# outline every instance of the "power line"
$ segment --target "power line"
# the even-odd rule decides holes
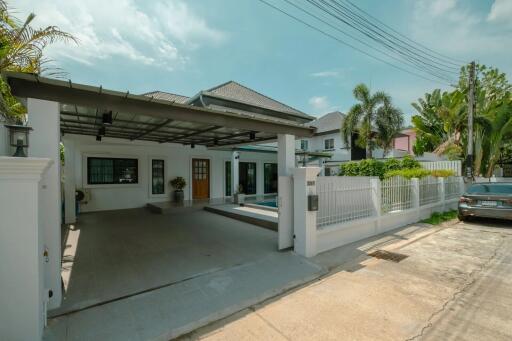
[[[391,63],[381,58],[375,56],[329,33],[319,28],[314,26],[299,18],[264,0],[257,0],[262,3],[287,16],[320,33],[338,42],[339,43],[349,47],[371,58],[386,64],[394,68],[410,74],[415,76],[432,82],[451,86],[451,84],[437,80],[426,77],[413,71],[411,71]]]
[[[446,60],[447,62],[459,67],[460,63],[465,65],[469,63],[462,60],[447,56],[429,48],[419,42],[415,41],[391,27],[377,18],[373,16],[359,7],[349,0],[341,0],[346,3],[347,3],[351,6],[365,15],[373,19],[382,25],[398,35],[411,42],[419,46],[425,50],[437,55],[441,58]]]
[[[346,32],[338,27],[321,18],[288,0],[284,0],[284,1],[317,20],[327,25],[336,30],[342,34],[351,38],[364,45],[385,55],[399,62],[403,63],[403,59],[402,59],[390,54],[387,52],[369,44],[363,40],[351,34]],[[435,74],[430,70],[422,65],[417,63],[418,62],[410,61],[405,63],[412,68],[420,69],[424,72],[446,81],[452,82],[453,80],[441,75]],[[414,64],[411,67],[410,63]]]
[[[426,68],[430,74],[436,77],[452,82],[453,80],[443,73],[454,73],[456,72],[444,69],[428,61],[424,61],[422,57],[418,57],[414,52],[404,48],[394,42],[373,29],[366,24],[355,21],[350,16],[322,0],[320,0],[324,5],[320,4],[314,0],[305,0],[309,3],[345,24],[361,33],[369,38],[382,45],[389,50],[400,55],[405,59],[408,60],[423,70]],[[340,15],[337,15],[329,11],[325,6],[329,6],[333,10]],[[376,37],[376,35],[381,37]]]

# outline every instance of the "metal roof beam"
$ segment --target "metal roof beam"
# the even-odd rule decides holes
[[[172,142],[177,140],[180,139],[189,137],[203,133],[211,131],[222,128],[219,126],[214,126],[212,127],[211,127],[186,134],[181,135],[175,138],[168,139],[160,141],[162,142],[160,143]]]
[[[163,127],[172,121],[171,119],[168,119],[166,120],[160,124],[157,125],[152,128],[145,131],[131,138],[132,141],[149,134]]]

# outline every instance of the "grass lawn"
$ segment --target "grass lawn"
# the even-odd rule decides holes
[[[432,224],[433,225],[437,225],[443,222],[453,219],[457,217],[457,210],[453,210],[441,213],[437,212],[433,213],[431,217],[421,221],[424,223]]]

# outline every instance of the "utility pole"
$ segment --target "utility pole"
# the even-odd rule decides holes
[[[468,105],[468,135],[466,165],[466,176],[469,182],[472,182],[474,174],[473,173],[473,120],[475,108],[475,63],[473,60],[470,65],[469,72],[469,76]]]

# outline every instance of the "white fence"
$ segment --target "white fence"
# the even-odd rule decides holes
[[[458,199],[464,188],[462,177],[435,178],[431,177],[410,180],[400,177],[394,177],[381,181],[377,178],[363,177],[318,177],[316,185],[316,192],[319,198],[319,209],[316,213],[316,221],[315,250],[309,254],[314,254],[334,248],[427,218],[433,213],[456,208]]]
[[[372,199],[372,186],[371,181],[372,177],[319,177],[317,180],[317,194],[319,198],[319,209],[317,213],[317,225],[319,227],[363,218],[375,215],[375,209]],[[350,196],[350,200],[346,199]]]
[[[420,165],[425,169],[432,170],[436,170],[447,169],[452,170],[455,172],[455,176],[461,176],[462,174],[462,162],[459,160],[455,160],[453,161],[424,161],[420,162]]]

